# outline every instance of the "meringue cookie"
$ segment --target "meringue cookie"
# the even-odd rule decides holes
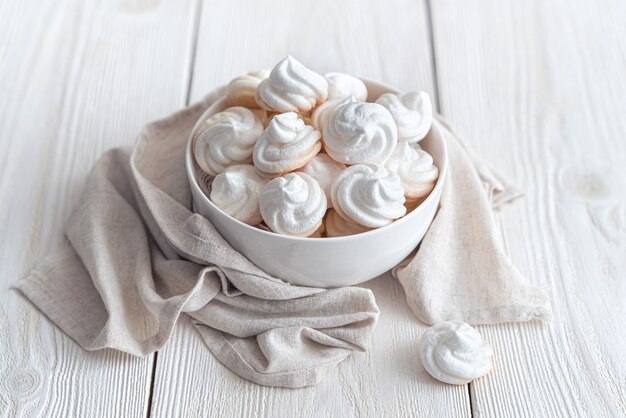
[[[226,88],[226,96],[228,101],[231,106],[242,106],[250,108],[257,108],[259,107],[255,100],[256,90],[261,81],[269,77],[270,70],[260,70],[247,73],[246,75],[239,76],[230,81]]]
[[[432,156],[422,149],[416,149],[406,142],[398,142],[392,154],[385,164],[385,168],[399,176],[405,191],[405,196],[407,200],[413,200],[428,195],[434,187],[439,174],[438,168],[434,165]]]
[[[477,331],[465,322],[453,320],[439,323],[428,329],[422,337],[420,343],[420,356],[425,369],[435,378],[446,383],[458,385],[466,384],[491,372],[493,351],[489,344],[485,342]]]
[[[311,118],[311,123],[318,131],[323,132],[325,126],[328,121],[332,115],[335,109],[345,104],[349,103],[356,102],[356,99],[352,96],[342,98],[329,100],[316,107],[312,113]]]
[[[325,223],[323,220],[320,225],[312,234],[307,237],[312,238],[322,238],[325,236],[326,230]]]
[[[423,198],[413,199],[409,199],[405,201],[405,206],[407,210],[407,214],[411,212],[421,205],[425,199],[425,197],[421,197]]]
[[[396,125],[389,111],[381,105],[373,103],[356,102],[344,104],[336,108],[325,125],[323,133],[324,143],[326,152],[335,160],[346,164],[373,163],[383,164],[391,154],[397,142],[397,130]]]
[[[267,116],[267,118],[265,126],[267,127],[271,121],[274,117],[279,115],[282,114],[278,112],[268,111],[263,110],[263,112],[265,112]],[[305,125],[312,125],[310,116],[303,115],[298,113],[298,118],[302,120],[303,121]],[[321,135],[321,130],[320,133]]]
[[[262,121],[256,113],[244,107],[231,107],[210,117],[200,125],[194,136],[194,156],[200,168],[209,174],[215,176],[229,166],[239,164],[251,162],[254,145],[263,131]]]
[[[264,177],[275,177],[302,167],[310,161],[321,150],[321,133],[305,123],[293,112],[273,116],[268,127],[259,138],[254,147],[253,154],[254,165]]]
[[[339,215],[346,219],[370,228],[381,227],[391,223],[395,219],[402,217],[406,213],[404,193],[400,178],[394,173],[390,172],[382,166],[368,164],[366,165],[355,165],[343,170],[332,185],[331,196],[333,206]]]
[[[215,177],[207,173],[198,167],[195,167],[194,172],[195,170],[195,176],[198,184],[205,195],[209,197],[212,184]]]
[[[398,136],[398,141],[404,141],[414,143],[423,139],[429,131],[433,120],[433,110],[430,96],[423,90],[418,92],[410,92],[402,94],[386,93],[379,97],[376,102],[389,110],[397,126]]]
[[[367,88],[363,82],[358,78],[345,73],[335,72],[325,74],[325,77],[328,82],[328,100],[343,98],[353,96],[358,101],[363,102],[367,100],[368,93]]]
[[[315,179],[305,173],[295,172],[274,179],[269,182],[260,198],[260,208],[263,220],[275,232],[286,235],[306,237],[314,233],[321,225],[326,209],[326,198],[322,189]]]
[[[319,153],[304,166],[297,170],[305,173],[316,179],[324,191],[327,198],[328,207],[332,207],[331,198],[331,188],[332,184],[336,178],[346,167],[345,165],[334,160],[324,153]]]
[[[305,113],[326,100],[328,95],[328,82],[323,76],[307,68],[293,57],[289,56],[280,62],[272,69],[269,77],[261,82],[256,90],[256,101],[259,106],[267,110],[282,112],[294,112]]]
[[[326,231],[326,235],[329,237],[337,237],[357,234],[360,233],[370,231],[371,229],[356,223],[350,220],[345,219],[339,215],[334,209],[330,209],[325,219]]]
[[[257,228],[267,232],[272,232],[270,228],[263,222],[260,223],[254,226]]]
[[[212,184],[210,195],[210,200],[227,214],[249,225],[255,225],[260,223],[262,219],[259,207],[259,198],[269,180],[260,177],[253,166],[245,164],[228,167],[215,177]]]

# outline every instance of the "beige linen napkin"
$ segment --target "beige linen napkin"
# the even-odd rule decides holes
[[[146,355],[164,346],[181,312],[188,313],[209,348],[219,361],[241,377],[263,385],[294,387],[308,386],[319,382],[326,371],[356,351],[364,351],[379,314],[372,292],[368,289],[353,287],[327,290],[289,285],[264,273],[224,241],[208,220],[191,212],[191,196],[186,175],[184,157],[185,142],[193,125],[204,109],[223,92],[217,90],[202,102],[144,128],[134,149],[120,148],[107,152],[93,168],[75,211],[69,220],[66,233],[71,246],[60,254],[48,259],[19,284],[19,289],[54,322],[86,350],[113,348],[136,355]]]
[[[145,127],[134,147],[109,150],[94,167],[65,231],[71,246],[46,260],[18,285],[19,289],[54,322],[86,350],[113,348],[136,355],[145,355],[159,349],[167,341],[181,312],[189,315],[208,347],[220,362],[241,377],[263,385],[298,387],[316,384],[326,372],[354,352],[365,350],[379,313],[371,290],[352,287],[331,290],[292,286],[265,273],[236,251],[219,235],[209,221],[191,211],[191,195],[186,176],[184,160],[185,142],[198,116],[224,92],[219,88],[197,104]],[[548,306],[539,293],[527,286],[497,245],[489,203],[481,184],[486,183],[502,198],[504,189],[498,179],[468,155],[448,131],[451,167],[440,210],[417,255],[396,273],[417,316],[427,323],[456,317],[475,323],[520,321],[542,316]]]
[[[545,292],[532,286],[520,273],[501,248],[494,222],[492,211],[521,196],[520,192],[500,176],[489,169],[478,157],[465,147],[445,121],[439,117],[446,140],[449,160],[448,174],[437,214],[417,251],[392,271],[404,288],[408,304],[417,317],[423,322],[431,324],[454,319],[462,320],[474,325],[524,321],[535,319],[545,320],[550,317],[550,304]]]

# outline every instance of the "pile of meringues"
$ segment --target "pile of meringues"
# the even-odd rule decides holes
[[[255,71],[233,79],[227,87],[226,98],[230,107],[208,118],[200,124],[194,135],[193,151],[197,165],[211,178],[209,199],[224,212],[242,222],[281,234],[302,237],[336,237],[360,233],[387,225],[414,209],[433,188],[439,173],[430,155],[418,144],[429,132],[434,117],[429,95],[422,91],[401,94],[385,93],[374,102],[367,102],[368,94],[366,86],[360,79],[344,73],[317,74],[289,55],[269,71]]]

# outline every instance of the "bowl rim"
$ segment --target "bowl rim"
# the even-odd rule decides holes
[[[205,203],[225,216],[230,221],[238,224],[249,231],[277,239],[283,239],[296,242],[346,242],[361,239],[365,236],[372,237],[378,234],[384,233],[390,228],[406,223],[419,212],[426,209],[426,202],[435,199],[443,185],[447,174],[448,166],[448,152],[444,134],[439,122],[435,116],[430,130],[436,130],[441,139],[442,152],[442,167],[439,167],[439,176],[435,185],[429,194],[413,211],[388,225],[368,231],[350,235],[337,237],[300,237],[280,234],[264,230],[245,223],[229,215],[216,206],[202,190],[199,185],[195,174],[192,148],[193,136],[202,121],[219,105],[223,105],[226,98],[222,97],[205,109],[195,123],[188,137],[185,149],[185,161],[187,176],[192,188],[194,188],[203,201]],[[359,77],[366,85],[372,85],[391,93],[400,93],[399,90],[381,82]]]

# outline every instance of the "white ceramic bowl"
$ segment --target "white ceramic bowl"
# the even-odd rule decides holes
[[[440,171],[439,178],[433,190],[420,206],[402,218],[387,226],[363,233],[344,237],[326,238],[303,238],[287,236],[265,231],[243,223],[229,216],[216,207],[202,191],[196,179],[192,151],[193,134],[201,121],[227,107],[227,102],[223,99],[215,103],[205,111],[192,131],[187,145],[186,156],[186,165],[193,198],[194,211],[209,219],[220,233],[231,245],[259,267],[270,274],[297,285],[321,287],[341,287],[365,282],[391,269],[413,251],[422,239],[431,223],[438,207],[448,164],[447,152],[441,128],[436,121],[425,139],[420,142],[421,146],[431,154]],[[384,93],[398,91],[378,82],[364,80],[369,92],[368,101],[373,101]]]

